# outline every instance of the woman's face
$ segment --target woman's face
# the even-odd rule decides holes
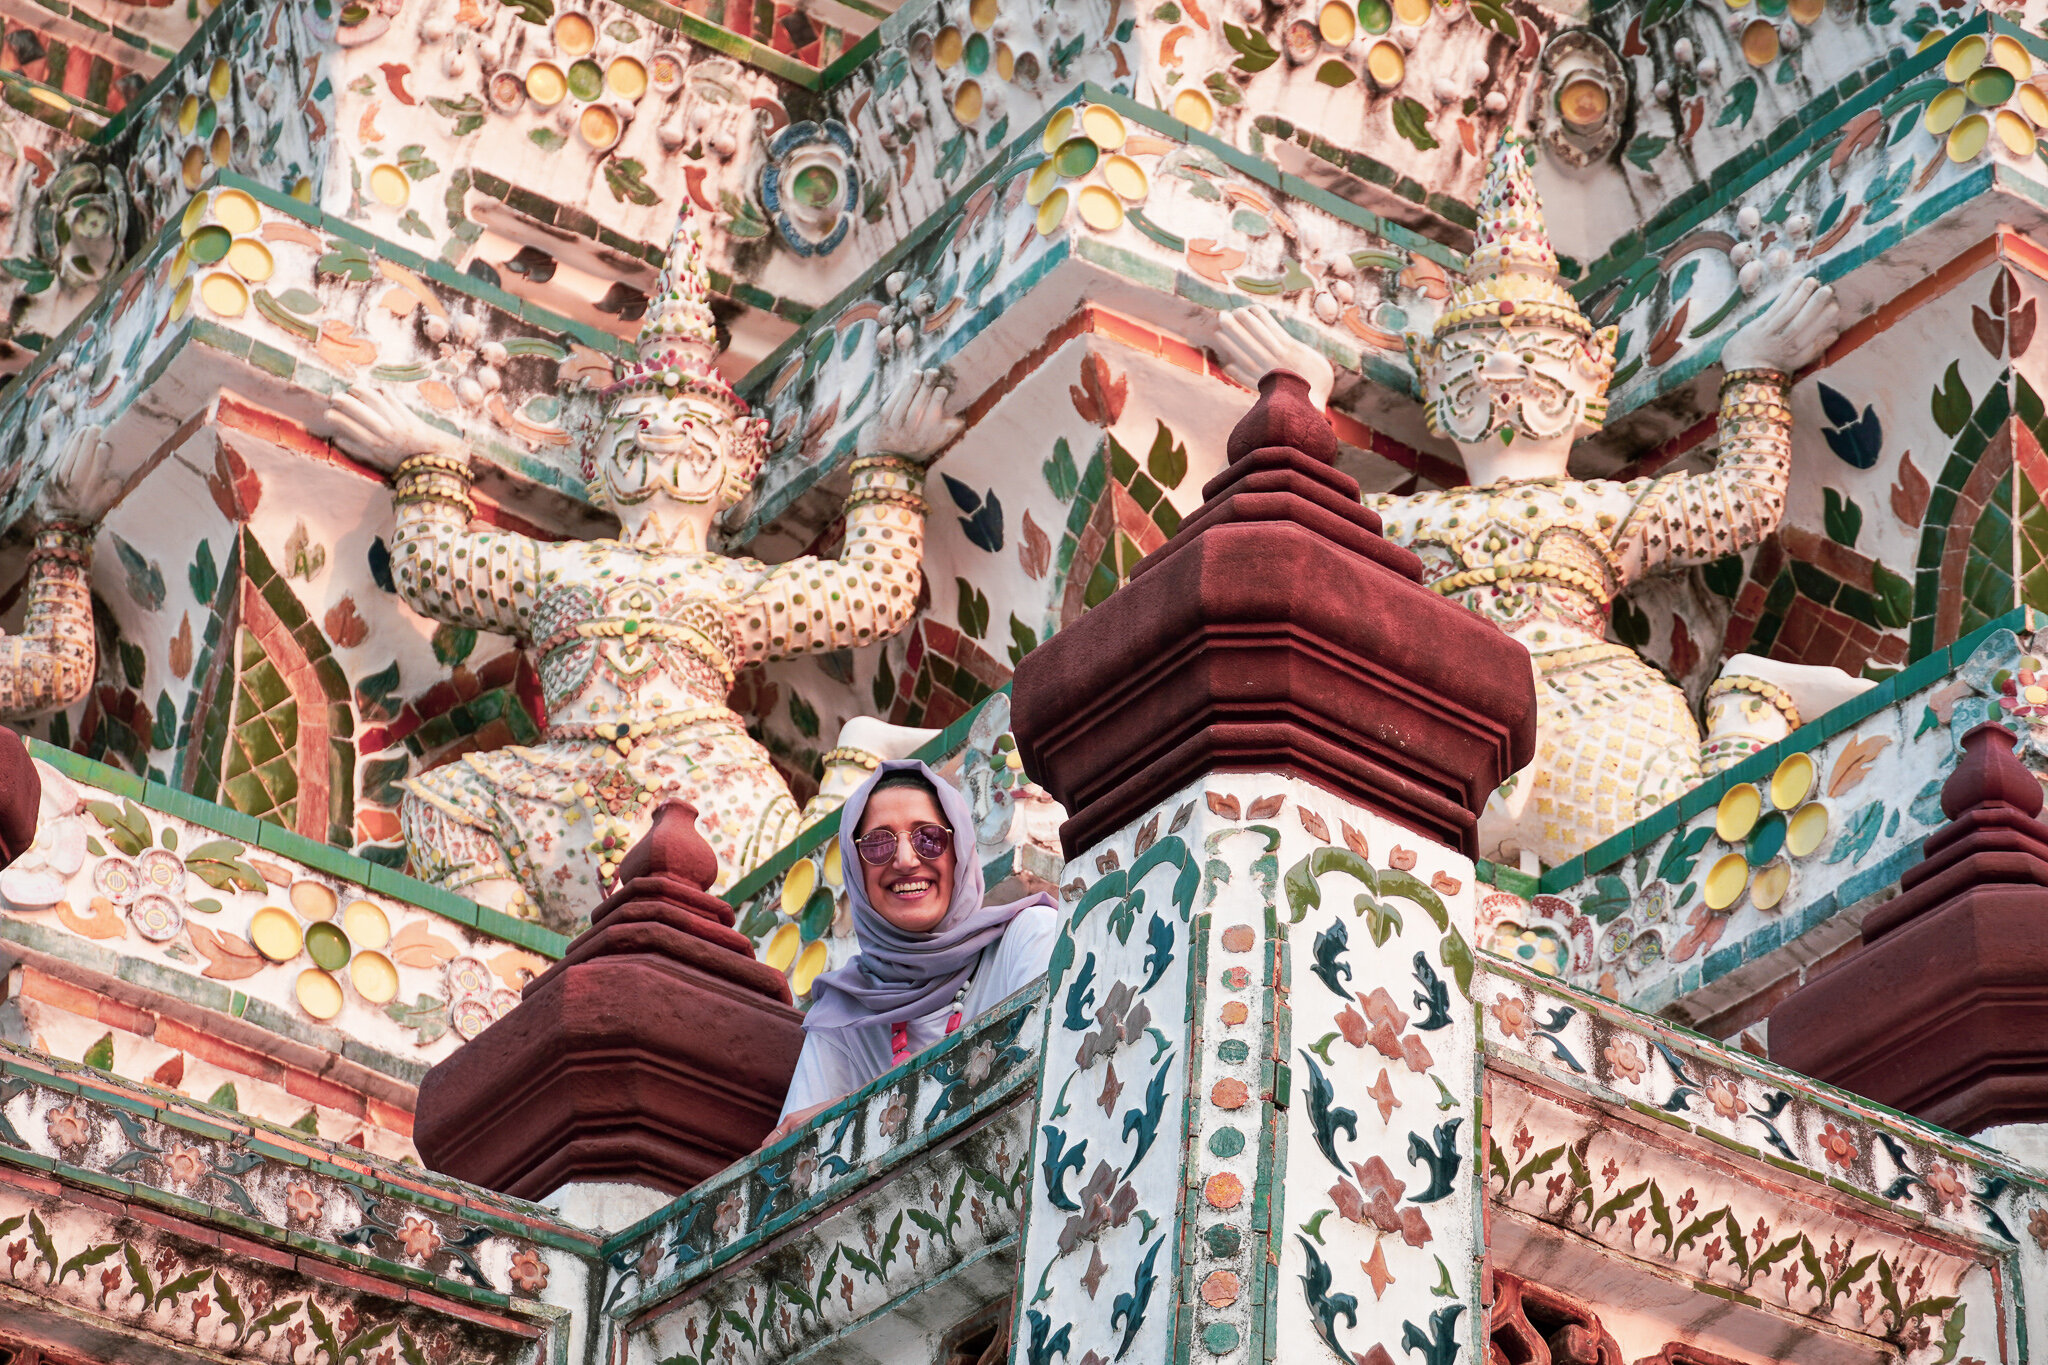
[[[881,830],[892,830],[897,837],[893,858],[878,866],[859,860],[870,905],[890,924],[906,932],[925,933],[936,929],[949,910],[955,879],[955,856],[951,840],[937,859],[921,858],[910,845],[909,833],[924,825],[949,826],[934,797],[920,789],[895,787],[871,795],[856,834],[865,836]]]

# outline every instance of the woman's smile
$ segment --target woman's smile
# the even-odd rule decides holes
[[[945,827],[945,817],[932,795],[914,788],[896,787],[875,792],[861,815],[860,832],[864,837],[887,829],[896,835],[892,855],[881,865],[861,862],[870,904],[887,922],[908,933],[927,933],[937,928],[950,909],[956,872],[954,851],[949,843],[936,859],[921,857],[913,846],[912,833],[926,826]]]

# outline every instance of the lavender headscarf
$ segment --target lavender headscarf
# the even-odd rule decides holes
[[[1043,893],[1004,905],[983,905],[984,880],[977,852],[972,811],[962,793],[918,760],[888,760],[846,800],[837,837],[860,953],[844,967],[816,978],[803,1027],[812,1030],[918,1019],[949,1004],[973,970],[982,951],[1001,938],[1014,917],[1026,907],[1055,903]],[[913,770],[931,783],[944,816],[954,833],[955,881],[948,913],[936,928],[926,933],[906,932],[889,923],[870,904],[854,839],[872,791],[885,774]]]

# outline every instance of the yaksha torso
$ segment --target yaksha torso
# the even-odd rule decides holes
[[[1411,549],[1423,560],[1425,585],[1482,615],[1536,653],[1604,641],[1611,602],[1625,585],[1622,564],[1614,552],[1615,529],[1631,502],[1623,485],[1561,478],[1365,500],[1384,515],[1386,537]]]
[[[616,726],[674,723],[725,709],[739,653],[726,610],[740,600],[746,587],[733,573],[734,561],[713,555],[652,554],[614,541],[559,547],[546,559],[530,632],[552,735],[572,735],[593,727],[606,739]]]

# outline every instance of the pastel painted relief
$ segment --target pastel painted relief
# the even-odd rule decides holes
[[[0,0],[0,887],[0,1365],[199,1358],[297,1365],[1298,1362],[1497,1365],[2019,1364],[2048,1336],[2048,953],[2037,902],[2048,877],[2048,373],[2034,344],[2048,279],[2048,10],[1928,0]],[[880,865],[850,850],[877,827],[864,790],[915,757],[938,786]],[[866,1028],[876,1064],[815,1106],[790,1081]],[[1020,903],[1022,920],[954,963],[955,932]],[[905,930],[876,906],[938,894],[939,923]]]

